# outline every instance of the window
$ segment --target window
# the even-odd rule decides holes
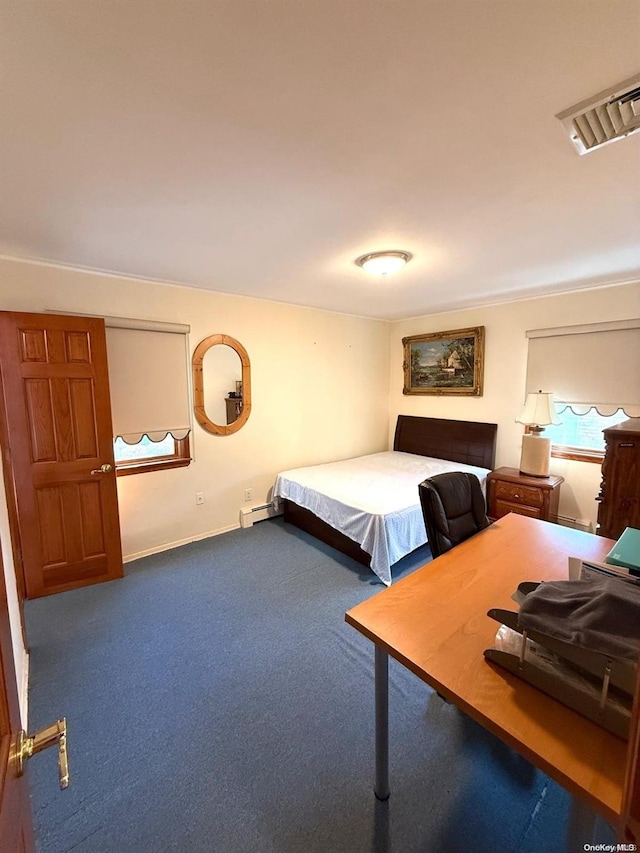
[[[603,458],[605,445],[602,430],[620,423],[629,417],[621,407],[611,415],[601,415],[595,406],[591,407],[584,413],[574,411],[572,407],[563,403],[556,403],[556,410],[562,423],[558,425],[550,425],[545,428],[543,436],[552,440],[552,456],[590,461],[600,462]]]
[[[528,331],[528,354],[526,392],[543,390],[554,394],[560,425],[546,427],[543,436],[551,439],[553,456],[601,463],[605,446],[602,431],[631,417],[640,416],[640,318]]]
[[[155,441],[144,435],[136,444],[129,444],[119,437],[114,440],[114,450],[117,476],[121,476],[146,471],[155,471],[173,467],[182,467],[190,464],[190,448],[188,435],[181,439],[175,438],[168,432],[164,439]]]
[[[187,465],[191,462],[189,436],[191,427],[188,385],[188,326],[150,321],[131,320],[124,318],[105,318],[116,468],[118,476]]]

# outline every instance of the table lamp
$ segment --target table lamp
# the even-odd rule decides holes
[[[540,391],[528,394],[523,411],[515,421],[529,426],[529,432],[523,435],[520,468],[520,473],[536,477],[548,477],[550,472],[551,439],[541,437],[544,427],[550,424],[560,424],[561,422],[557,416],[553,401],[553,394]]]

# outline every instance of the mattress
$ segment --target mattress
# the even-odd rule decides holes
[[[478,476],[484,492],[488,469],[399,451],[386,451],[341,461],[288,470],[277,474],[273,495],[276,505],[282,499],[288,499],[309,510],[322,520],[354,541],[371,556],[371,569],[385,585],[391,585],[391,566],[404,556],[427,542],[427,538],[418,495],[418,486],[425,478],[449,471],[467,471]]]

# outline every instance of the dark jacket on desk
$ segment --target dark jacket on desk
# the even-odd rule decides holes
[[[518,624],[521,629],[538,632],[611,657],[637,660],[640,652],[640,586],[623,580],[611,579],[543,582],[524,598],[519,611]]]

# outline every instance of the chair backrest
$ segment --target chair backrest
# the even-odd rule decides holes
[[[486,504],[478,478],[474,474],[463,472],[448,472],[428,478],[419,485],[419,496],[429,544],[434,558],[435,558],[490,525],[486,515]]]

